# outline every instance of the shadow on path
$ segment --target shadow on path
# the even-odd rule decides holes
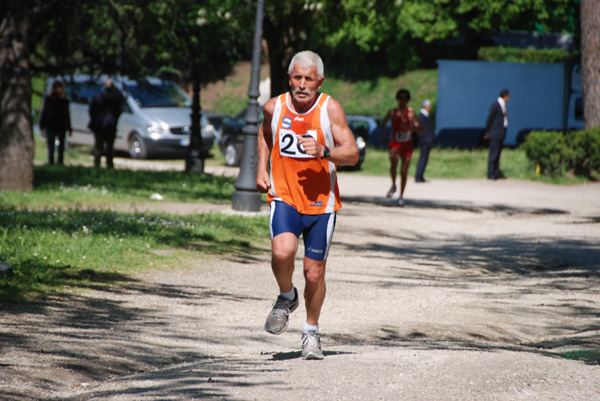
[[[510,215],[521,214],[550,215],[563,214],[567,214],[570,212],[561,209],[543,208],[522,208],[510,206],[502,204],[481,205],[465,201],[446,201],[415,199],[405,199],[405,204],[404,208],[429,209],[433,209],[455,211],[462,211],[476,213],[481,213],[485,211],[500,212]],[[375,196],[341,196],[342,203],[366,203],[386,207],[398,208],[397,203],[397,198],[387,198]]]

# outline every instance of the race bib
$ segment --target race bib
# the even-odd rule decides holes
[[[298,136],[293,130],[285,129],[279,129],[279,142],[280,154],[282,157],[303,158],[314,158],[314,156],[311,156],[306,153],[302,145],[298,144]],[[317,140],[317,130],[309,130],[302,136],[309,136]]]
[[[410,136],[411,132],[409,131],[403,132],[397,131],[399,132],[394,132],[394,141],[397,142],[406,142],[410,140]]]

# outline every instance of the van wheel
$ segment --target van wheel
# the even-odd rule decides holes
[[[225,153],[225,162],[227,166],[239,166],[241,157],[241,148],[232,141],[231,140],[226,143],[225,150],[224,155]]]
[[[145,159],[147,156],[147,151],[146,146],[143,140],[139,134],[134,134],[129,140],[129,153],[131,158],[136,159]]]

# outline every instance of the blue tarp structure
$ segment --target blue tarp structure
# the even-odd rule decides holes
[[[519,63],[447,60],[438,60],[438,90],[436,110],[436,137],[439,146],[467,147],[480,146],[485,123],[491,104],[495,101],[503,88],[510,89],[511,96],[508,106],[509,123],[505,145],[515,146],[522,141],[523,135],[532,130],[543,129],[562,130],[568,128],[566,123],[569,98],[569,76],[565,63]]]

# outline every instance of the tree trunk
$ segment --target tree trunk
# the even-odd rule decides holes
[[[275,21],[265,18],[263,25],[264,29],[263,36],[267,43],[271,80],[271,96],[274,97],[289,90],[289,79],[287,74],[290,62],[295,53],[302,50],[302,36],[299,32],[298,21],[301,20],[300,16],[288,14],[283,14]]]
[[[580,10],[581,18],[581,38],[582,82],[584,107],[585,129],[591,129],[600,126],[600,0],[581,0],[581,6]]]
[[[8,6],[4,6],[3,15],[0,21],[0,189],[20,191],[28,191],[33,189],[33,163],[34,147],[31,108],[31,82],[29,74],[29,68],[27,42],[27,36],[29,29],[29,23],[25,4],[11,1]]]

